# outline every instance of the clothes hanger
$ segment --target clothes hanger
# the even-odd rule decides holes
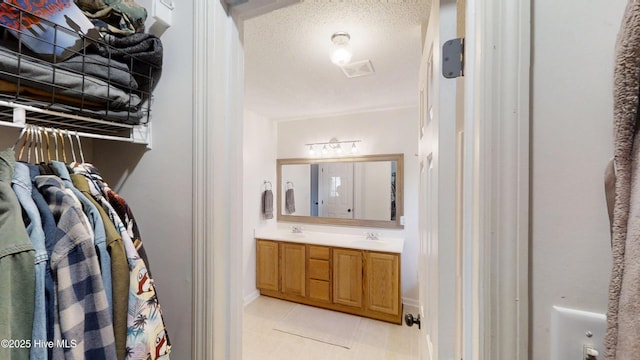
[[[15,150],[15,148],[17,145],[23,138],[26,132],[26,127],[22,128],[20,133],[14,144],[11,148],[13,150]]]
[[[81,159],[82,163],[85,163],[85,159],[84,157],[83,150],[79,135],[77,131],[76,130],[75,134],[79,149]]]
[[[70,144],[71,151],[73,160],[73,162],[76,162],[76,157],[75,150],[72,138],[70,132],[67,130],[65,130],[65,132],[69,140]],[[66,159],[65,162],[66,164]]]
[[[59,161],[59,150],[58,145],[57,130],[52,128],[51,131],[52,134],[54,139],[55,147],[55,157],[56,161]]]
[[[50,143],[49,132],[53,130],[50,128],[45,128],[44,131],[44,135],[46,143],[47,151],[47,162],[51,162],[52,158],[51,159],[50,148]]]
[[[40,142],[41,144],[40,132],[39,128],[36,126],[33,127],[34,137],[34,146],[33,148],[34,152],[35,164],[39,164],[40,163],[39,159],[39,150],[41,149]]]
[[[27,132],[27,131],[26,127],[23,127],[17,139],[11,148],[14,152],[15,155],[16,153],[16,147],[23,139]],[[17,156],[16,159],[18,161],[20,160],[20,156]],[[24,147],[24,143],[23,141],[23,145]]]
[[[41,161],[44,163],[45,162],[45,158],[44,153],[45,142],[43,140],[45,132],[46,133],[44,128],[39,126],[38,129],[39,146],[40,148]]]
[[[33,127],[29,126],[28,133],[29,136],[28,137],[29,141],[27,145],[27,162],[30,163],[31,163],[31,151],[33,146],[33,142],[34,134]]]
[[[67,161],[66,153],[64,136],[62,132],[62,130],[57,130],[58,132],[58,136],[60,137],[62,153],[63,161],[65,164]]]

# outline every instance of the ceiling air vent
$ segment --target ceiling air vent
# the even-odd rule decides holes
[[[356,62],[352,62],[346,65],[340,66],[344,73],[346,77],[351,78],[359,77],[373,74],[374,70],[370,60],[363,60]]]

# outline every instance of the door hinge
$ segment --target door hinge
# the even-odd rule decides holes
[[[464,38],[455,38],[457,39],[452,39],[445,42],[442,47],[442,73],[444,77],[450,79],[459,77],[464,75]]]

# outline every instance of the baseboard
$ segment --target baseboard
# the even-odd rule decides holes
[[[408,298],[404,297],[402,300],[404,307],[404,313],[408,313],[417,314],[419,311],[419,301],[416,299]]]
[[[243,302],[244,300],[244,306],[246,306],[248,305],[260,296],[260,294],[258,290],[256,289],[244,297]]]

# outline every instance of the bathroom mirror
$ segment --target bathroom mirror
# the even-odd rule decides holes
[[[277,221],[303,222],[307,223],[397,228],[403,228],[401,221],[403,214],[403,154],[390,154],[353,157],[307,159],[277,159],[277,173],[279,188],[277,203]]]

